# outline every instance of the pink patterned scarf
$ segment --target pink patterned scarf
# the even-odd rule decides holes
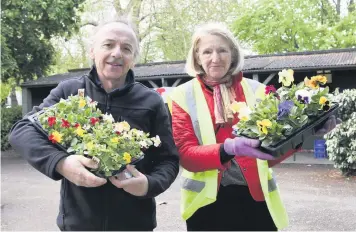
[[[233,118],[234,118],[233,113],[230,107],[231,103],[235,100],[236,97],[235,92],[232,86],[233,82],[233,79],[231,75],[227,75],[218,81],[215,81],[207,80],[205,76],[204,76],[200,79],[208,86],[213,88],[214,105],[215,123],[218,124],[224,125],[226,123],[232,124]]]

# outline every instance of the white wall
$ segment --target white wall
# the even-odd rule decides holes
[[[22,105],[22,91],[20,90],[18,91],[16,91],[16,97],[19,105]],[[7,106],[11,106],[11,101],[10,94],[7,98],[6,106],[7,104]]]

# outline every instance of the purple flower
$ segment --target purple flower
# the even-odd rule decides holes
[[[298,100],[298,101],[304,104],[309,104],[310,99],[309,98],[308,96],[304,96],[304,97],[300,95],[299,94],[297,98]]]
[[[298,101],[302,103],[303,104],[308,104],[310,103],[311,93],[308,91],[304,89],[299,89],[301,90],[296,91],[295,95]]]
[[[289,114],[291,110],[294,105],[293,101],[285,101],[283,102],[278,105],[278,109],[277,120],[279,120],[283,118],[285,116],[289,115]]]

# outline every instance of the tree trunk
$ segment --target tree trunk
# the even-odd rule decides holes
[[[340,12],[341,4],[341,0],[337,0],[336,7],[337,14],[340,18]]]
[[[348,9],[349,13],[353,12],[355,9],[355,4],[354,0],[350,0],[348,7]]]
[[[16,87],[14,87],[16,86],[12,87],[10,95],[11,105],[11,107],[18,106],[18,102],[16,96]]]

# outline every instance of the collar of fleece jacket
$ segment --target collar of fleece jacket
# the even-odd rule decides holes
[[[125,84],[123,87],[112,90],[110,93],[119,92],[124,92],[132,87],[135,82],[134,72],[130,69],[127,74],[126,77]],[[102,85],[98,76],[97,71],[95,65],[93,65],[89,73],[89,79],[98,87],[102,89],[103,89]]]

